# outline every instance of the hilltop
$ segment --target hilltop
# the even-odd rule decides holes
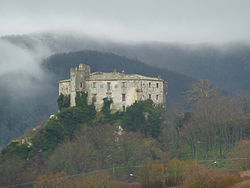
[[[161,75],[164,79],[168,81],[169,89],[168,98],[167,100],[169,104],[177,102],[182,100],[182,93],[187,90],[193,79],[166,69],[160,69],[145,64],[137,60],[132,60],[125,57],[118,56],[113,54],[94,51],[83,51],[79,52],[66,53],[53,55],[44,60],[41,65],[42,75],[38,79],[34,76],[29,77],[29,75],[21,76],[25,73],[18,71],[14,73],[20,83],[15,82],[11,85],[8,80],[13,78],[12,72],[4,76],[10,79],[3,79],[0,83],[0,88],[3,88],[1,93],[0,102],[0,116],[2,121],[0,123],[0,145],[3,145],[7,143],[14,137],[21,136],[24,132],[40,123],[52,114],[57,111],[56,101],[58,96],[58,82],[61,80],[69,77],[69,69],[76,66],[81,63],[85,63],[90,65],[94,71],[112,72],[116,68],[118,72],[123,70],[127,73],[137,73],[149,76],[156,76]],[[21,86],[24,82],[29,83],[29,87],[25,89]],[[23,106],[27,106],[28,108],[23,109]],[[13,89],[12,85],[16,86]]]
[[[162,107],[154,104],[151,100],[141,101],[135,103],[126,109],[126,112],[119,112],[111,114],[110,107],[111,101],[105,99],[101,112],[97,113],[93,104],[87,104],[87,93],[81,92],[76,93],[76,107],[65,107],[58,101],[61,111],[53,115],[43,124],[32,130],[20,139],[14,140],[2,149],[0,157],[0,185],[24,184],[28,186],[40,186],[57,185],[76,188],[94,185],[100,188],[105,184],[109,187],[130,187],[129,182],[133,182],[139,187],[147,186],[151,188],[169,186],[183,185],[187,187],[191,186],[193,182],[201,183],[205,187],[212,185],[219,187],[227,187],[242,181],[241,176],[235,171],[249,168],[249,152],[249,119],[250,102],[242,106],[242,101],[250,98],[238,98],[234,96],[221,96],[210,86],[205,90],[209,92],[202,96],[195,93],[191,94],[198,97],[191,111],[173,111],[172,114],[167,115]],[[62,181],[57,181],[59,177]]]

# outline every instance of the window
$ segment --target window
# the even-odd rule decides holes
[[[111,83],[109,82],[107,82],[107,90],[111,90]]]
[[[160,99],[159,98],[159,95],[156,95],[156,100]]]
[[[92,102],[95,103],[96,102],[96,98],[97,94],[92,94]]]
[[[149,82],[149,89],[151,86],[151,82]]]
[[[149,94],[149,99],[151,99],[151,94]]]
[[[83,82],[80,82],[80,88],[83,88]]]
[[[102,85],[101,83],[100,88],[103,88],[103,84]]]
[[[93,82],[92,85],[93,88],[96,88],[96,82]]]
[[[159,88],[159,83],[156,83],[156,87]]]
[[[126,108],[123,104],[122,109],[124,113],[126,110]]]
[[[126,82],[122,82],[122,86],[123,88],[126,87]]]
[[[126,94],[122,94],[122,101],[126,101]]]

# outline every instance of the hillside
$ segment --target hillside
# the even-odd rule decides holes
[[[95,50],[103,52],[112,53],[141,61],[149,65],[165,68],[198,79],[207,79],[212,81],[217,86],[229,92],[249,91],[250,89],[248,82],[249,78],[250,62],[250,45],[247,43],[236,43],[214,44],[192,44],[148,42],[142,42],[138,43],[134,42],[119,42],[106,39],[95,38],[89,36],[65,33],[37,33],[39,34],[27,35],[7,36],[2,38],[18,46],[24,47],[30,50],[33,50],[37,48],[47,49],[52,54],[88,50]]]
[[[165,68],[199,79],[206,79],[210,80],[219,87],[229,92],[249,91],[250,89],[248,82],[250,78],[248,74],[250,70],[250,45],[246,44],[236,43],[216,45],[208,44],[199,44],[193,45],[157,43],[146,43],[137,46],[123,52],[120,51],[116,54],[122,54],[131,57],[135,57],[148,64]]]
[[[31,67],[30,74],[24,73],[18,70],[4,74],[1,78],[9,78],[0,80],[0,84],[1,91],[0,105],[0,113],[1,122],[0,125],[0,145],[6,144],[14,137],[20,136],[26,131],[44,120],[51,114],[57,111],[56,100],[58,96],[58,81],[60,80],[69,78],[69,69],[83,63],[89,64],[92,68],[93,71],[100,71],[109,72],[115,69],[119,71],[123,70],[127,73],[136,73],[151,76],[156,76],[160,75],[169,82],[169,91],[168,100],[169,104],[179,102],[182,98],[181,93],[185,91],[193,80],[190,78],[174,72],[149,66],[141,62],[112,54],[90,51],[85,51],[81,52],[77,52],[64,54],[56,54],[46,59],[39,68],[42,73],[40,75],[35,72],[33,67]]]
[[[162,69],[150,66],[143,63],[137,60],[133,60],[110,53],[103,53],[95,51],[84,51],[80,52],[74,52],[62,54],[58,54],[54,55],[49,58],[43,63],[44,69],[55,75],[54,79],[54,83],[56,87],[59,80],[68,79],[69,77],[69,72],[70,68],[75,67],[82,63],[90,65],[93,72],[97,71],[102,72],[111,72],[115,70],[120,72],[124,71],[128,74],[140,74],[148,76],[153,76],[155,77],[160,76],[168,82],[169,90],[168,96],[168,100],[169,104],[172,104],[182,100],[182,93],[187,90],[193,80],[192,78],[183,75],[166,69]]]
[[[84,188],[94,187],[101,188],[105,185],[109,188],[122,188],[137,187],[160,188],[171,186],[193,187],[193,183],[207,187],[229,187],[240,182],[245,185],[244,177],[237,172],[241,170],[249,169],[250,162],[249,158],[250,134],[250,120],[248,111],[235,96],[217,96],[202,98],[190,111],[174,113],[167,117],[163,108],[156,105],[150,100],[136,102],[127,108],[126,112],[110,113],[110,103],[108,99],[104,100],[104,104],[101,112],[96,112],[93,104],[87,105],[87,93],[77,91],[76,100],[76,107],[62,106],[61,110],[41,125],[32,130],[20,139],[16,139],[1,150],[0,159],[0,186],[24,185],[28,187],[48,187],[54,185],[61,187]]]

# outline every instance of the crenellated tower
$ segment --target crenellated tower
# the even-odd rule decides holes
[[[87,91],[86,82],[89,78],[91,73],[91,69],[89,65],[81,64],[80,63],[79,67],[72,68],[71,67],[70,72],[71,96],[71,106],[75,106],[75,102],[76,92],[83,91]]]

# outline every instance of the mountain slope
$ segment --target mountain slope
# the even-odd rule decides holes
[[[153,67],[145,64],[137,60],[132,60],[125,57],[118,56],[114,54],[101,53],[96,51],[85,51],[81,52],[76,52],[61,54],[54,55],[47,59],[43,65],[47,70],[52,71],[52,73],[56,75],[55,79],[57,84],[59,80],[65,79],[69,78],[69,69],[77,66],[82,63],[87,64],[91,66],[93,72],[97,71],[104,72],[111,72],[115,69],[118,71],[125,71],[125,73],[133,73],[140,74],[148,76],[153,76],[155,77],[160,76],[168,82],[169,89],[168,98],[168,102],[171,103],[177,102],[182,99],[181,94],[182,92],[188,89],[188,85],[193,81],[193,79],[166,69],[162,69]]]
[[[112,53],[134,59],[137,59],[145,63],[150,65],[164,68],[199,79],[209,79],[217,86],[229,92],[250,91],[250,85],[248,84],[250,67],[250,44],[241,43],[213,44],[192,44],[148,42],[116,42],[111,40],[96,38],[79,34],[59,33],[40,33],[40,34],[16,36],[7,36],[3,38],[15,44],[32,50],[37,46],[43,46],[43,48],[47,48],[51,54],[87,50],[95,50],[105,52]]]
[[[43,73],[39,79],[33,76],[29,80],[33,84],[25,90],[20,89],[14,90],[8,85],[4,85],[4,81],[8,78],[12,81],[8,84],[21,79],[20,88],[23,88],[24,84],[29,81],[25,80],[22,80],[22,72],[17,72],[16,75],[18,78],[14,79],[12,74],[10,74],[0,81],[0,88],[2,92],[0,94],[0,117],[1,121],[0,126],[0,145],[3,145],[7,143],[14,137],[20,136],[27,130],[35,126],[40,122],[46,119],[51,114],[57,111],[57,106],[56,101],[58,97],[58,81],[62,79],[69,79],[69,69],[76,66],[81,63],[85,63],[90,65],[93,71],[100,71],[109,72],[114,70],[121,71],[123,70],[127,73],[136,73],[151,76],[156,76],[161,75],[169,84],[169,94],[167,98],[169,104],[182,100],[181,93],[187,89],[189,84],[193,81],[193,79],[177,73],[163,69],[154,68],[141,62],[112,54],[103,53],[94,51],[84,51],[80,52],[68,53],[54,55],[48,58],[40,65]]]

